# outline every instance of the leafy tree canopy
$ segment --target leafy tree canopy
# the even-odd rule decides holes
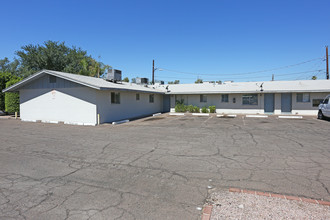
[[[35,45],[31,44],[21,47],[21,50],[16,52],[17,57],[12,63],[6,58],[0,60],[0,72],[9,72],[17,76],[24,77],[24,78],[34,73],[43,69],[54,70],[90,76],[100,76],[109,66],[104,64],[94,59],[83,50],[74,46],[70,47],[66,46],[64,42],[51,41],[47,41],[42,45]]]
[[[203,83],[203,80],[201,79],[197,79],[195,82],[195,84],[202,83]]]
[[[169,81],[168,84],[179,84],[180,82],[180,80],[177,80],[173,81]]]
[[[126,77],[122,80],[125,82],[129,82],[129,78],[127,77]]]
[[[2,93],[3,88],[4,89],[9,86],[6,84],[11,81],[17,80],[15,82],[19,81],[21,79],[16,76],[10,73],[6,72],[0,72],[0,110],[5,111],[5,95],[6,94]]]

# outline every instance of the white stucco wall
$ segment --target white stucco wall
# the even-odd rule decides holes
[[[242,105],[242,94],[228,94],[228,102],[221,102],[221,94],[211,94],[207,96],[207,102],[200,102],[200,95],[176,95],[171,96],[171,112],[175,111],[174,106],[175,108],[175,99],[179,100],[183,99],[186,105],[192,105],[197,106],[201,108],[205,106],[207,107],[212,105],[216,105],[216,113],[228,114],[235,113],[241,114],[240,113],[246,114],[244,113],[253,114],[264,114],[264,105],[263,96],[258,95],[258,105]],[[234,104],[233,99],[237,99]]]
[[[207,102],[200,102],[200,95],[171,95],[171,112],[175,112],[175,100],[184,100],[184,104],[189,105],[194,105],[199,107],[215,105],[217,113],[228,114],[234,113],[241,114],[264,114],[264,94],[258,94],[258,105],[242,105],[242,94],[229,94],[229,99],[227,103],[221,101],[221,94],[213,94],[211,95],[207,95]],[[310,93],[310,102],[305,103],[297,102],[296,99],[296,93],[292,93],[292,114],[309,115],[317,115],[318,109],[317,107],[313,107],[313,99],[321,99],[325,98],[328,93]],[[274,114],[281,114],[281,93],[276,93],[274,97]],[[236,99],[236,103],[232,103],[234,98]]]
[[[163,104],[163,95],[159,94],[154,94],[154,103],[149,103],[149,97],[150,93],[140,93],[140,100],[136,100],[136,96],[137,92],[119,91],[113,91],[107,90],[105,91],[98,91],[97,96],[97,111],[100,116],[100,123],[111,122],[115,121],[128,119],[145,116],[155,113],[162,112]],[[120,92],[120,104],[111,104],[111,92]]]
[[[71,124],[90,125],[94,125],[97,123],[96,104],[95,102],[97,90],[74,83],[60,78],[56,78],[56,83],[49,83],[49,75],[45,75],[26,85],[20,89],[20,117],[22,120],[29,121],[58,122],[62,122]]]
[[[97,123],[96,118],[96,104],[86,101],[86,97],[95,99],[95,93],[90,89],[86,87],[81,87],[79,88],[74,88],[56,89],[52,90],[48,89],[36,89],[20,90],[20,116],[22,120],[29,121],[33,121],[40,120],[44,122],[62,122],[72,124],[94,125]],[[81,99],[83,95],[85,99]]]
[[[330,93],[310,93],[310,102],[297,102],[297,93],[292,93],[292,114],[307,115],[317,115],[318,111],[318,107],[313,107],[313,99],[323,99]]]

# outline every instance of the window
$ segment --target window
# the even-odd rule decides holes
[[[296,100],[298,102],[310,102],[310,94],[308,93],[297,93]]]
[[[245,105],[258,105],[258,95],[256,94],[245,94],[247,95],[243,95],[242,98],[242,104]]]
[[[140,100],[140,94],[136,94],[136,100]]]
[[[323,99],[313,99],[312,104],[313,107],[318,107],[321,101],[323,101]]]
[[[49,83],[56,83],[56,76],[49,75]]]
[[[114,104],[120,104],[120,93],[111,92],[111,103]]]
[[[221,98],[221,102],[228,102],[229,98],[228,99],[228,94],[222,94]]]
[[[149,103],[154,103],[154,94],[150,94],[149,97]]]
[[[329,100],[329,98],[326,98],[323,103],[324,104],[328,104]]]
[[[200,95],[200,102],[207,102],[207,96],[205,95]]]

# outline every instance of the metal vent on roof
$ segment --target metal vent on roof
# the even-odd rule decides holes
[[[136,80],[137,85],[138,84],[143,84],[141,85],[148,84],[148,78],[143,78],[137,77]]]
[[[115,82],[123,80],[122,79],[122,72],[121,70],[113,69],[111,68],[110,70],[109,68],[105,78],[108,81]]]

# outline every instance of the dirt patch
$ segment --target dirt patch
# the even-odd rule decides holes
[[[286,200],[281,198],[267,197],[250,194],[236,193],[230,192],[227,190],[220,190],[211,194],[211,197],[208,202],[213,205],[211,217],[211,220],[226,219],[330,219],[330,207],[301,201]]]

